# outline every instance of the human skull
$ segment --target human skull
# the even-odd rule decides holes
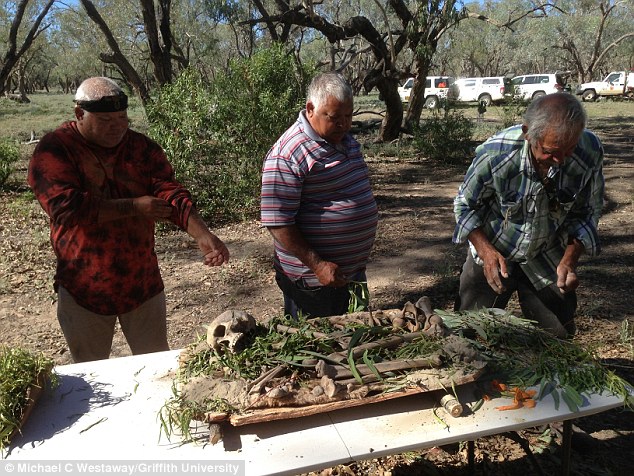
[[[233,353],[238,353],[245,349],[245,334],[252,330],[256,327],[256,321],[251,315],[244,311],[238,310],[227,310],[215,318],[208,327],[207,332],[207,343],[215,350],[220,353],[224,353],[227,350]]]

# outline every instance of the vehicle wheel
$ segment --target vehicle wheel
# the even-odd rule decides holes
[[[429,96],[428,98],[427,96],[425,103],[425,107],[429,109],[434,109],[438,107],[439,103],[438,98],[435,96]]]
[[[533,100],[546,95],[545,92],[541,91],[538,91],[534,93],[532,97]]]
[[[585,101],[592,101],[596,100],[597,96],[596,92],[594,90],[590,89],[591,90],[585,90],[582,94],[582,100]]]
[[[484,102],[484,104],[487,108],[488,107],[492,104],[492,97],[488,94],[483,94],[478,98],[478,102],[480,103]]]

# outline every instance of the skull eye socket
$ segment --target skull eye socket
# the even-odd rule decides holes
[[[218,325],[213,331],[213,336],[216,337],[224,337],[226,334],[226,326],[222,325]]]

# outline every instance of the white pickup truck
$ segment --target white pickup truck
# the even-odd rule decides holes
[[[630,98],[634,98],[634,71],[627,72],[623,71],[619,71],[608,74],[604,80],[600,81],[584,83],[577,87],[576,94],[581,96],[584,101],[593,101],[602,96],[624,96]]]
[[[454,81],[454,77],[442,76],[427,76],[426,81],[424,94],[425,100],[425,107],[431,109],[438,108],[441,100],[447,99],[450,88]],[[398,92],[401,98],[402,102],[409,102],[414,83],[414,78],[410,76],[402,86],[398,87]]]

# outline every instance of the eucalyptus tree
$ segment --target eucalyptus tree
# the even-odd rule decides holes
[[[0,34],[3,41],[0,44],[0,89],[0,93],[4,92],[7,84],[7,80],[20,60],[21,60],[32,45],[35,39],[43,33],[51,24],[44,22],[55,0],[27,0],[11,1],[1,0],[0,5]]]
[[[71,92],[78,87],[82,80],[88,77],[98,75],[113,75],[98,58],[97,53],[107,48],[105,41],[97,30],[85,27],[91,23],[84,12],[80,9],[70,7],[57,10],[54,14],[56,28],[47,33],[49,55],[53,62],[53,68],[51,72],[51,83],[56,83],[63,93]]]
[[[634,40],[634,5],[631,0],[565,0],[558,3],[560,11],[550,18],[552,30],[556,32],[559,45],[567,54],[571,67],[576,72],[579,83],[589,81],[599,72],[603,75],[610,70],[630,68],[633,66]]]
[[[160,84],[170,83],[172,71],[171,54],[172,36],[169,21],[171,2],[167,0],[161,0],[157,3],[159,15],[152,0],[139,0],[141,11],[142,22],[139,26],[139,15],[127,16],[130,21],[128,34],[123,36],[116,35],[111,23],[119,17],[113,14],[105,16],[105,13],[116,4],[128,2],[107,2],[99,3],[88,0],[79,0],[89,18],[98,28],[106,40],[109,50],[100,52],[99,57],[102,62],[115,65],[129,84],[136,92],[144,105],[150,97],[147,83],[142,72],[135,68],[125,50],[126,46],[133,45],[142,31],[151,51],[150,60],[154,67],[154,79]]]
[[[172,10],[171,0],[139,0],[137,5],[131,2],[94,2],[90,0],[79,0],[89,18],[96,25],[106,41],[109,51],[102,51],[99,55],[100,60],[106,63],[115,65],[129,84],[136,92],[144,104],[150,99],[150,84],[161,85],[171,83],[173,76],[174,62],[185,68],[189,64],[181,49],[174,41],[171,18]],[[128,10],[128,15],[121,15],[121,10]]]
[[[365,73],[363,83],[366,90],[377,88],[386,105],[386,111],[379,134],[379,139],[386,141],[394,139],[400,134],[403,109],[397,90],[401,74],[397,65],[398,54],[408,45],[408,38],[402,29],[395,37],[392,33],[393,26],[387,14],[387,5],[405,17],[411,15],[405,2],[398,0],[389,0],[386,5],[377,0],[375,2],[383,17],[371,19],[364,15],[358,3],[356,13],[344,16],[329,2],[300,0],[290,1],[278,1],[265,4],[259,0],[253,0],[259,16],[244,20],[251,25],[264,25],[274,41],[286,42],[295,27],[319,32],[332,47],[331,54],[330,69],[342,70],[346,63],[336,64],[336,52],[343,43],[353,38],[360,38],[373,58]]]
[[[524,72],[522,68],[517,65],[522,59],[524,55],[524,44],[517,32],[523,30],[526,19],[520,19],[510,27],[501,27],[508,19],[509,15],[517,10],[517,2],[515,7],[501,2],[486,1],[467,4],[470,15],[447,33],[446,41],[438,47],[434,61],[445,65],[447,73],[459,77],[490,76],[508,76]]]
[[[490,19],[466,8],[462,0],[374,0],[378,14],[368,18],[361,10],[344,17],[331,14],[334,2],[299,0],[279,0],[265,3],[261,0],[252,1],[260,16],[245,20],[251,24],[265,25],[266,29],[276,41],[286,41],[285,35],[293,26],[318,31],[332,46],[356,38],[361,39],[368,48],[372,61],[368,63],[363,81],[365,89],[377,88],[386,105],[386,111],[379,133],[379,140],[387,141],[397,138],[403,128],[408,129],[419,121],[424,105],[425,81],[416,81],[404,120],[403,107],[397,91],[399,81],[407,72],[421,78],[427,77],[434,66],[433,59],[439,47],[449,40],[448,33],[462,21],[468,18],[474,18],[488,23]],[[542,14],[546,4],[538,2],[529,2],[520,11],[509,11],[505,20],[497,27],[508,28],[525,17],[535,12]],[[331,68],[339,68],[342,66],[331,64]],[[409,57],[411,62],[403,61]]]

